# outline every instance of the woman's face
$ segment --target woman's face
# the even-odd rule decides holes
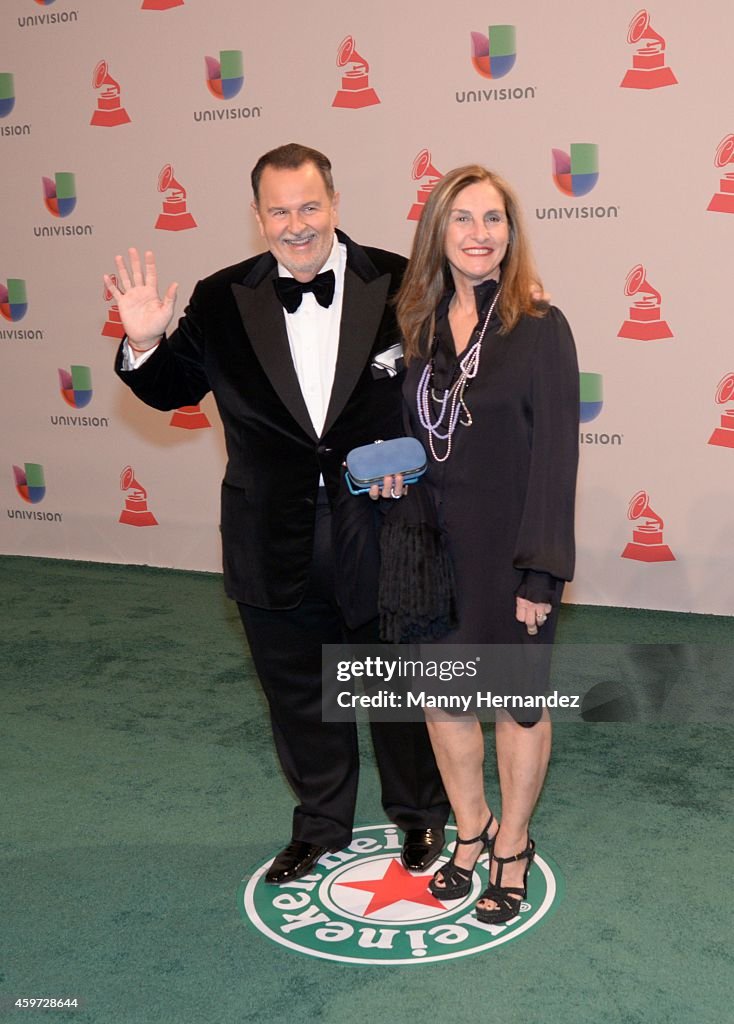
[[[455,285],[459,287],[462,282],[474,286],[490,279],[499,280],[501,263],[506,253],[509,241],[509,228],[503,198],[496,188],[489,182],[480,182],[469,185],[458,194],[452,206],[444,240],[445,255],[449,263]]]

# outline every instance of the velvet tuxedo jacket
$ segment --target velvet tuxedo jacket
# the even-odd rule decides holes
[[[351,496],[343,481],[342,462],[350,448],[401,434],[401,374],[387,375],[376,358],[400,341],[391,300],[399,284],[406,264],[405,258],[379,249],[359,247],[340,231],[336,233],[347,248],[342,316],[334,382],[323,431],[318,437],[308,414],[291,357],[283,310],[273,286],[278,264],[268,252],[218,272],[198,283],[178,327],[137,371],[123,372],[121,349],[115,367],[120,377],[144,403],[164,411],[197,403],[212,390],[223,423],[228,459],[221,492],[221,526],[225,588],[229,596],[240,602],[268,609],[296,608],[302,598],[312,558],[316,496],[321,473],[331,503],[337,598],[349,627],[356,627],[376,615],[379,513],[367,496]]]

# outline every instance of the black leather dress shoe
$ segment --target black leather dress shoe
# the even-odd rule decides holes
[[[299,878],[307,874],[322,855],[327,852],[326,848],[297,840],[292,840],[275,858],[265,875],[265,881],[269,884],[282,884]]]
[[[408,870],[417,872],[426,870],[437,860],[441,853],[445,842],[444,828],[427,828],[425,829],[412,829],[406,830],[402,849],[401,858],[402,863]]]

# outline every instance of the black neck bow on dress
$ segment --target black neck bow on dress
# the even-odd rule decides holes
[[[290,277],[279,277],[274,279],[274,286],[279,299],[287,312],[294,313],[300,307],[304,292],[313,292],[316,299],[322,307],[328,308],[333,301],[335,289],[335,276],[332,269],[319,274],[309,282],[300,282]]]

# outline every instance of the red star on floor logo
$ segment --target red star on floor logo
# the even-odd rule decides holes
[[[336,884],[372,893],[372,898],[364,912],[365,917],[392,904],[405,900],[435,908],[443,908],[443,904],[432,895],[427,887],[427,881],[432,875],[413,875],[405,869],[400,861],[393,859],[381,878],[349,882],[340,882]]]
[[[561,899],[562,882],[559,870],[546,856],[537,854],[528,879],[528,896],[517,919],[491,928],[478,921],[471,908],[486,872],[482,867],[466,897],[440,901],[430,893],[431,873],[437,866],[446,874],[446,861],[412,875],[401,864],[398,828],[391,823],[358,826],[347,849],[322,857],[307,876],[283,887],[266,885],[265,876],[272,860],[272,854],[243,877],[237,900],[245,920],[283,950],[343,964],[391,966],[427,965],[492,950],[522,938],[556,908]],[[456,829],[447,825],[447,841],[455,837]]]

